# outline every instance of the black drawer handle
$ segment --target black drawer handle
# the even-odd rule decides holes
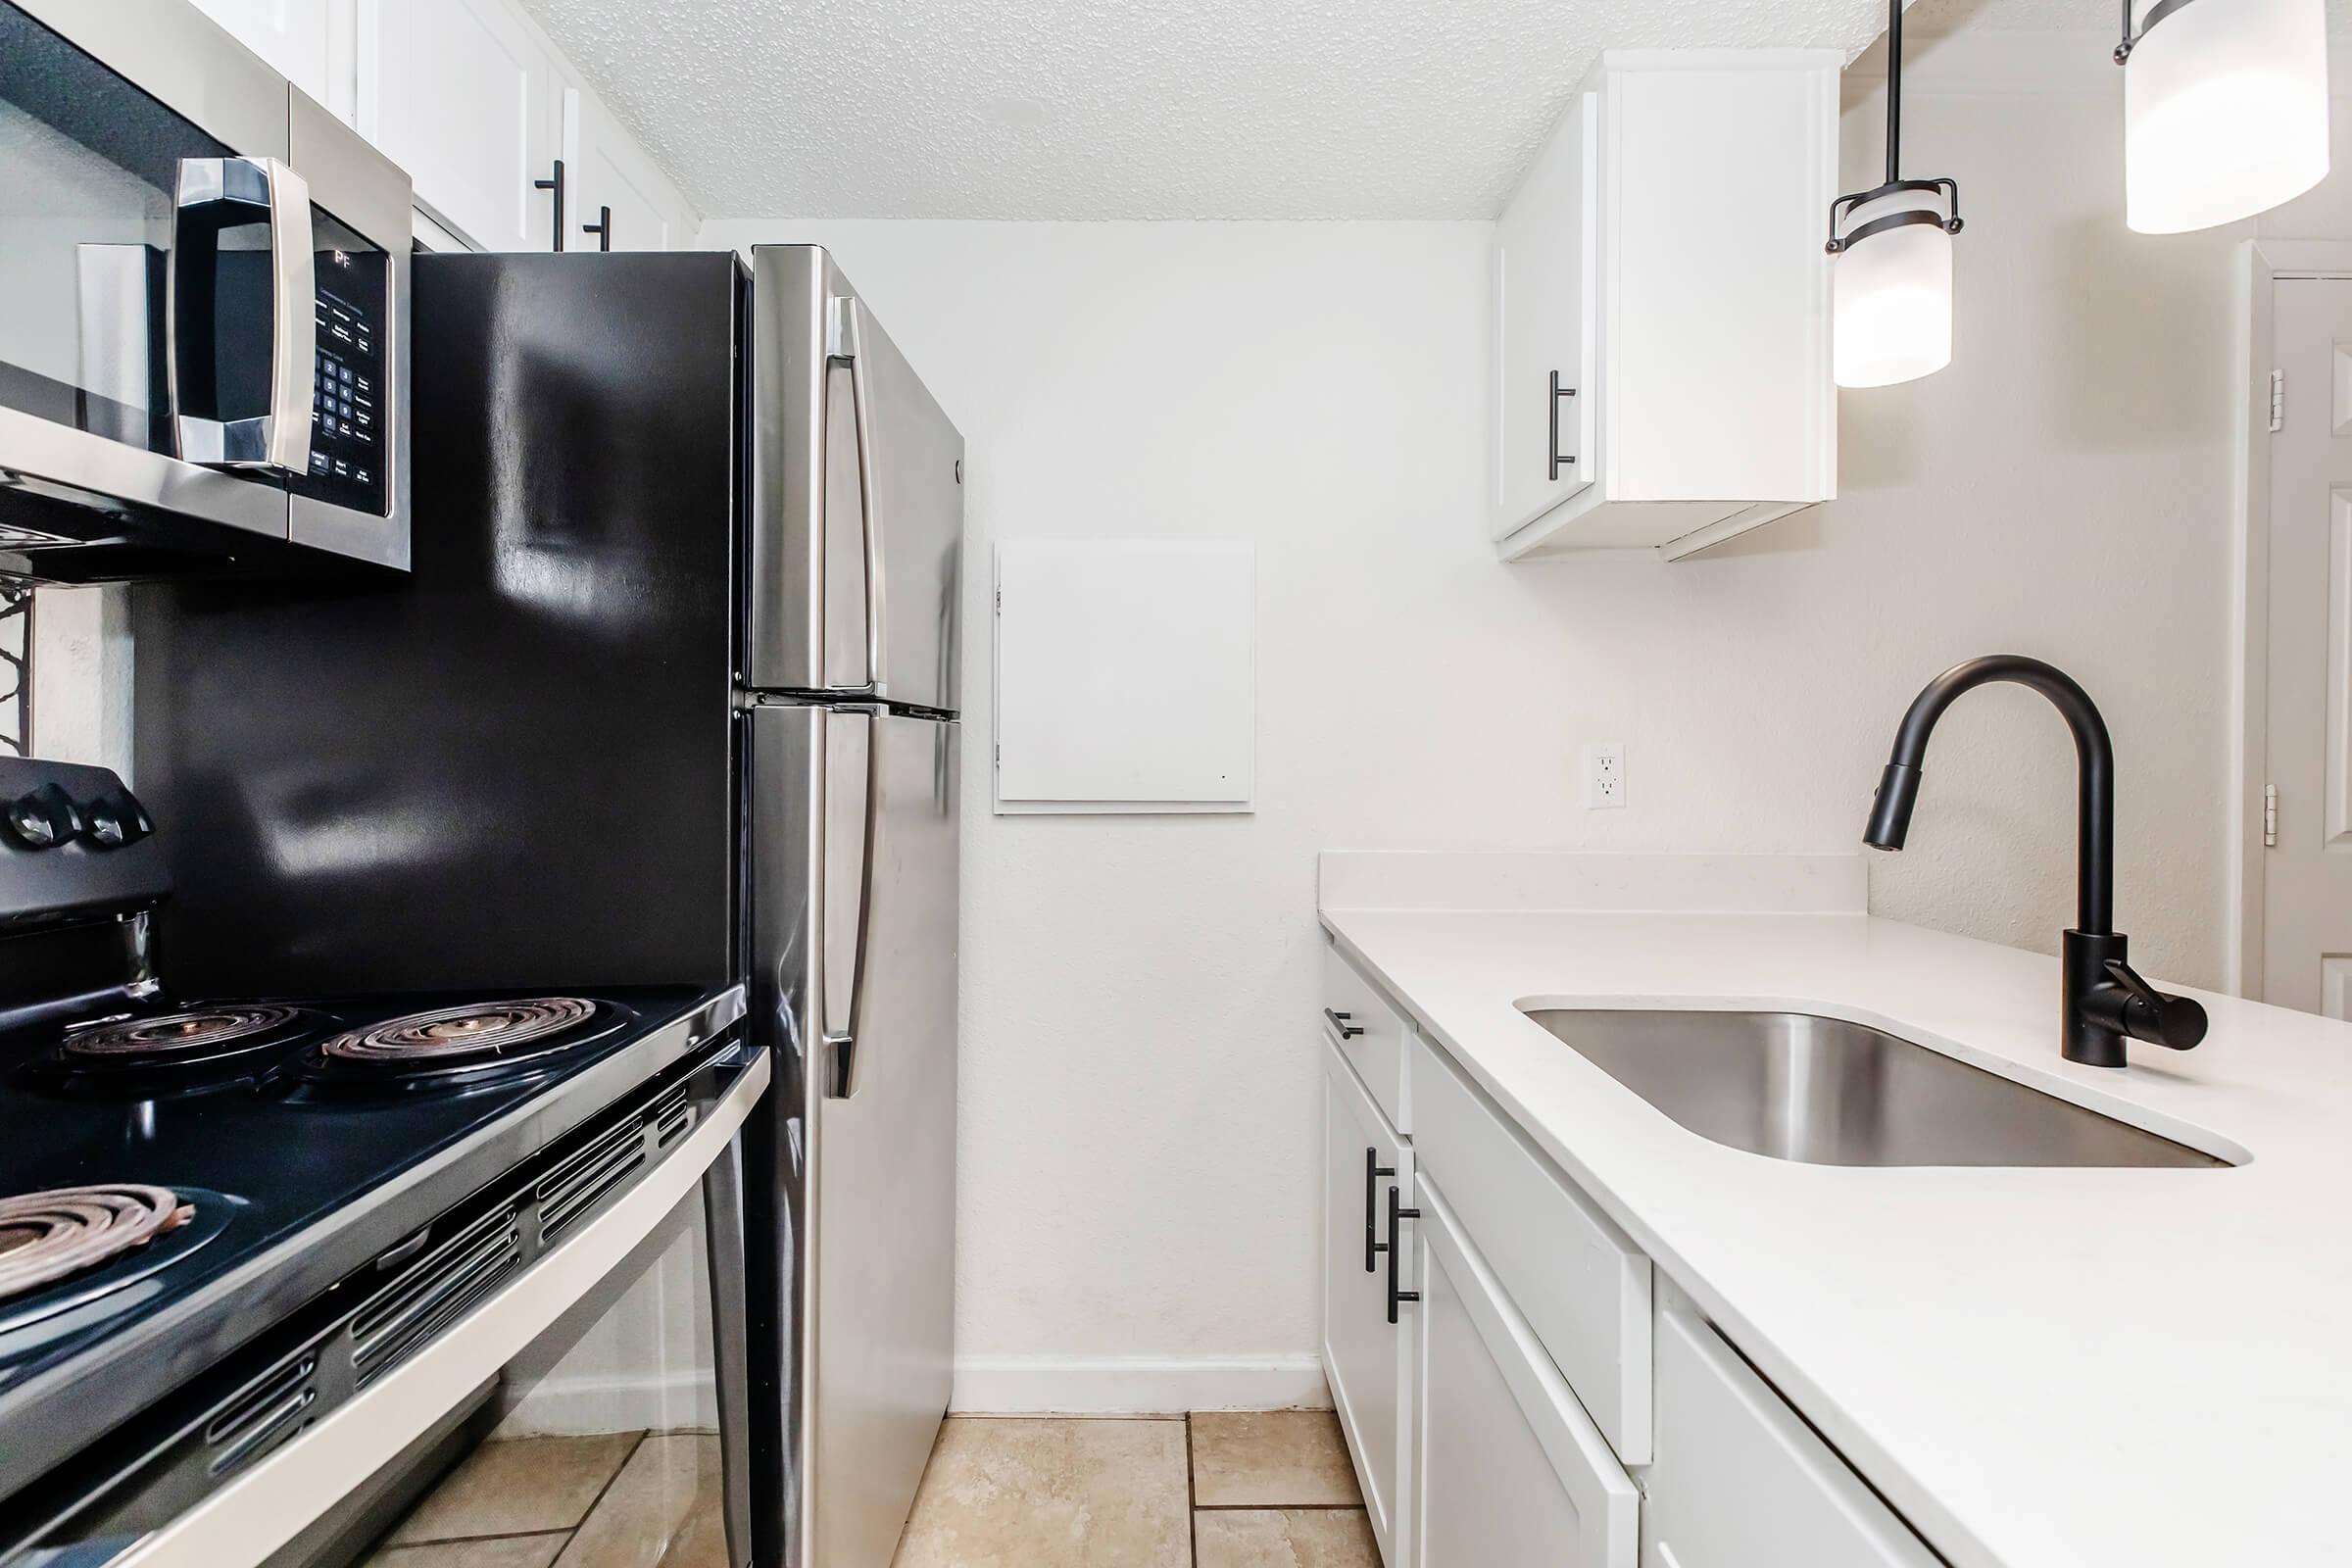
[[[1378,1165],[1376,1149],[1367,1146],[1365,1153],[1364,1227],[1364,1271],[1368,1274],[1376,1272],[1375,1255],[1383,1250],[1377,1239],[1376,1210],[1376,1187],[1379,1178],[1396,1174],[1395,1168]]]
[[[1365,1028],[1351,1023],[1352,1013],[1327,1007],[1323,1009],[1324,1015],[1337,1030],[1343,1040],[1351,1039],[1362,1035],[1366,1032]]]
[[[1399,1304],[1419,1301],[1421,1297],[1418,1291],[1409,1292],[1398,1290],[1400,1250],[1398,1242],[1399,1221],[1406,1218],[1417,1220],[1422,1216],[1418,1207],[1401,1207],[1399,1189],[1392,1185],[1388,1194],[1388,1241],[1384,1249],[1387,1252],[1388,1323],[1397,1325]]]

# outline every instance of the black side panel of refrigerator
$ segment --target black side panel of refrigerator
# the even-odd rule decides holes
[[[725,982],[739,973],[735,723],[731,711],[741,407],[735,349],[746,297],[731,254],[419,256],[416,262],[414,569],[406,580],[353,587],[153,586],[135,595],[135,786],[152,808],[176,887],[157,939],[163,979],[181,995],[583,987]]]

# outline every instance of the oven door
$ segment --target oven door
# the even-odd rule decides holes
[[[65,582],[153,576],[274,561],[288,542],[404,567],[407,554],[398,391],[404,384],[409,196],[406,176],[182,0],[0,0],[0,572]]]
[[[127,1568],[339,1568],[350,1563],[628,1563],[650,1568],[749,1568],[752,1485],[743,1357],[745,1310],[740,1129],[769,1081],[766,1054],[737,1043],[629,1115],[599,1122],[532,1177],[517,1228],[538,1253],[502,1285],[467,1286],[465,1272],[495,1273],[494,1257],[514,1243],[498,1208],[430,1232],[435,1245],[385,1266],[396,1283],[430,1275],[454,1285],[387,1285],[329,1340],[286,1354],[282,1386],[264,1378],[220,1406],[207,1431],[219,1467],[238,1468],[157,1527],[139,1529],[136,1508],[48,1544],[67,1560]],[[612,1158],[640,1126],[660,1156],[631,1169]],[[230,1459],[240,1445],[267,1457]],[[218,1429],[248,1422],[249,1438]]]

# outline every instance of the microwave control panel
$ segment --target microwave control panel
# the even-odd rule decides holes
[[[310,470],[293,485],[297,492],[337,505],[381,515],[387,511],[383,325],[384,259],[381,255],[321,249],[317,256],[315,387]]]

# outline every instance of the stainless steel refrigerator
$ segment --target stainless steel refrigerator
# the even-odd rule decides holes
[[[752,497],[745,652],[753,1001],[785,1064],[773,1171],[775,1256],[788,1281],[774,1365],[786,1410],[781,1561],[790,1568],[887,1568],[949,1399],[952,1371],[956,1144],[959,610],[962,441],[956,428],[822,249],[787,245],[754,250]]]
[[[162,819],[207,824],[165,841],[179,895],[157,939],[165,978],[183,994],[601,988],[748,982],[756,1036],[775,1052],[774,1090],[745,1135],[749,1342],[738,1347],[745,1398],[721,1412],[751,1498],[750,1552],[761,1568],[887,1568],[949,1396],[953,1356],[962,440],[825,251],[787,245],[734,255],[418,256],[416,265],[414,565],[408,577],[142,588],[135,605],[137,785]]]

